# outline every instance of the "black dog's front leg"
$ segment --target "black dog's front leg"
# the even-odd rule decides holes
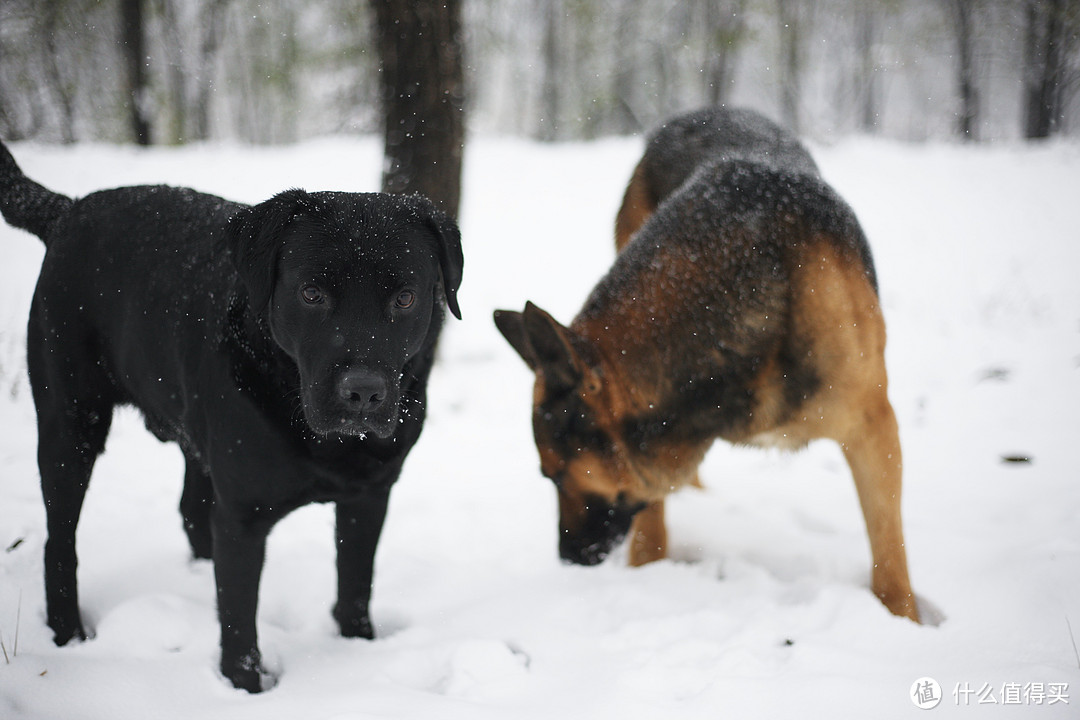
[[[374,638],[374,632],[369,613],[369,604],[371,594],[375,552],[384,522],[389,495],[389,486],[374,489],[355,500],[336,503],[336,524],[338,587],[338,597],[333,614],[344,637]]]
[[[269,528],[249,527],[225,518],[215,509],[213,520],[213,556],[221,631],[221,672],[236,687],[256,694],[272,686],[273,678],[263,667],[257,643],[256,620],[259,586],[265,555],[265,545]]]
[[[214,501],[212,482],[209,476],[201,467],[198,460],[185,453],[186,468],[184,486],[180,506],[184,527],[194,559],[209,559],[212,555],[211,515]]]

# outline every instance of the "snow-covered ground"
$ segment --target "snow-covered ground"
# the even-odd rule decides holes
[[[568,322],[612,258],[611,221],[642,142],[631,138],[560,146],[478,137],[468,146],[462,224],[466,256],[462,322],[449,321],[430,391],[429,423],[394,493],[377,564],[373,611],[379,638],[372,642],[340,639],[330,617],[334,583],[331,509],[308,507],[285,519],[271,535],[258,618],[262,650],[281,683],[260,697],[233,690],[217,674],[218,647],[211,566],[190,560],[177,511],[183,462],[177,449],[152,440],[133,411],[121,412],[91,485],[79,532],[82,609],[95,639],[57,649],[45,624],[42,579],[44,516],[37,484],[34,413],[24,372],[25,319],[42,250],[36,238],[4,226],[0,231],[0,632],[0,719],[290,719],[312,720],[506,718],[899,718],[923,713],[911,700],[915,681],[933,677],[944,697],[933,713],[975,717],[1080,718],[1080,275],[1080,147],[1075,145],[966,147],[853,140],[813,149],[826,176],[858,212],[875,251],[889,331],[891,397],[899,415],[905,456],[905,517],[912,581],[935,625],[920,626],[889,615],[868,590],[869,553],[852,482],[838,449],[824,442],[796,455],[716,446],[701,469],[706,490],[683,492],[668,503],[673,559],[630,570],[619,556],[594,569],[562,565],[556,557],[556,495],[539,471],[528,419],[532,377],[492,325],[491,310],[534,301]],[[142,151],[102,146],[12,148],[28,175],[67,194],[147,181],[186,185],[254,202],[287,187],[352,190],[377,189],[380,153],[374,140],[327,139],[284,148],[210,146]],[[1002,456],[1030,456],[1029,463],[1007,463]]]

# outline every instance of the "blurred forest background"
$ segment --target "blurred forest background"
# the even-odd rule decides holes
[[[858,132],[908,140],[956,138],[987,141],[1080,134],[1080,0],[460,0],[465,114],[469,131],[526,136],[548,141],[583,139],[645,131],[674,113],[707,103],[724,102],[758,108],[804,135],[823,139]],[[0,137],[50,142],[101,141],[176,144],[211,139],[280,144],[322,134],[378,132],[383,123],[375,0],[0,0]]]

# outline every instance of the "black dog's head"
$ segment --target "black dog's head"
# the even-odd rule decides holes
[[[456,296],[461,281],[463,260],[457,224],[421,196],[289,191],[242,211],[230,221],[229,238],[234,261],[255,313],[265,313],[272,338],[298,366],[304,417],[315,433],[388,438],[396,431],[402,408],[402,379],[406,366],[421,350],[441,319],[443,297],[454,316],[461,318]]]

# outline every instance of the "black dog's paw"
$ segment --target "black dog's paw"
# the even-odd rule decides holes
[[[342,610],[340,605],[336,605],[333,611],[333,617],[337,621],[342,637],[374,639],[375,635],[374,628],[367,610],[355,610],[351,612]]]
[[[212,544],[208,539],[202,541],[189,537],[189,542],[193,560],[212,560]]]
[[[212,559],[212,538],[210,526],[207,518],[195,518],[185,516],[183,525],[194,559]]]
[[[58,646],[64,646],[73,641],[81,642],[87,640],[88,636],[80,620],[77,616],[74,620],[53,618],[49,620],[49,625],[54,633],[54,643]]]
[[[248,655],[232,660],[222,659],[220,668],[223,676],[230,681],[235,688],[255,694],[272,689],[277,683],[277,677],[263,667],[259,654],[257,652],[252,655]]]

